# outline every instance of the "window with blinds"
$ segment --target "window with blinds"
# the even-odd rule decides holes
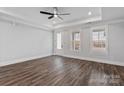
[[[58,32],[57,35],[57,49],[62,49],[62,43],[61,36],[61,32]]]
[[[79,50],[80,48],[80,32],[73,32],[72,35],[72,46],[73,50]]]
[[[92,33],[92,40],[93,48],[106,48],[106,36],[105,29],[96,29],[98,30],[93,30]]]

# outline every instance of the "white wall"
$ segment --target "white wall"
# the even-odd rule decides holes
[[[52,32],[34,28],[27,26],[19,24],[13,25],[9,23],[1,21],[0,22],[0,66],[4,65],[13,64],[11,63],[21,62],[25,60],[33,59],[34,58],[38,58],[50,55],[52,55]]]
[[[109,29],[110,31],[109,30],[109,35],[110,39],[109,37],[109,42],[110,44],[109,45],[110,49],[109,47],[110,53],[110,59],[116,61],[120,61],[124,63],[124,23],[118,23],[120,24],[116,24],[110,25]]]
[[[77,58],[82,59],[94,61],[102,62],[111,64],[122,65],[124,66],[124,23],[116,23],[112,24],[108,24],[108,53],[106,54],[102,53],[104,54],[98,53],[91,53],[90,41],[91,27],[92,27],[94,26],[88,27],[78,27],[77,29],[75,28],[68,28],[61,30],[63,29],[59,30],[56,30],[54,34],[56,34],[56,32],[61,31],[63,34],[62,39],[63,37],[63,46],[64,46],[61,53],[55,48],[54,49],[55,54],[62,55],[64,56]],[[80,31],[81,35],[81,50],[79,52],[75,51],[72,51],[70,46],[71,44],[70,39],[72,31],[77,31],[75,30]],[[56,41],[56,38],[54,38],[54,41]],[[56,44],[53,46],[56,47]]]
[[[45,56],[52,55],[52,51],[53,45],[54,42],[54,53],[57,54],[72,57],[83,59],[90,60],[98,61],[113,64],[124,65],[124,42],[123,44],[124,38],[124,23],[109,24],[108,26],[109,32],[108,30],[109,38],[109,44],[108,55],[95,54],[91,54],[90,43],[90,27],[79,27],[76,29],[75,27],[75,30],[80,30],[81,32],[81,48],[80,52],[75,52],[71,50],[70,46],[71,42],[70,41],[71,33],[74,29],[73,28],[69,28],[65,30],[61,29],[55,31],[54,37],[54,41],[53,43],[53,36],[52,32],[34,28],[31,27],[18,24],[14,25],[11,24],[6,22],[0,21],[0,66],[11,64],[18,62],[22,62],[25,60],[26,60],[43,57]],[[56,48],[56,40],[55,35],[58,31],[62,32],[62,36],[63,40],[62,39],[63,45],[63,50],[59,51]]]

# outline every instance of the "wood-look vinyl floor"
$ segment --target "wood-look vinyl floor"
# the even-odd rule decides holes
[[[99,85],[100,86],[121,85],[124,85],[124,67],[122,66],[118,66],[100,63],[87,61],[70,58],[63,57],[59,56],[51,56],[47,57],[29,61],[15,64],[2,67],[0,67],[0,85],[2,86],[7,85],[11,86],[9,85],[17,86],[15,85],[22,86],[64,86],[85,86],[90,85],[95,86]]]

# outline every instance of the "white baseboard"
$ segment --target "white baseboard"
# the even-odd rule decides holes
[[[8,65],[22,62],[31,60],[45,57],[53,55],[51,54],[46,54],[44,55],[36,56],[23,58],[10,60],[11,61],[4,61],[0,62],[0,66],[4,66]]]
[[[113,64],[114,65],[124,66],[124,62],[122,62],[112,61],[99,59],[86,57],[82,57],[69,55],[59,55],[62,56],[72,58],[74,58],[84,60],[93,61],[101,63]],[[31,60],[45,57],[50,56],[55,54],[45,54],[47,55],[43,55],[37,56],[29,57],[18,59],[16,59],[8,61],[4,61],[0,62],[0,66],[4,66],[8,65],[22,62]]]
[[[99,59],[86,57],[82,57],[69,55],[60,55],[60,56],[72,58],[78,59],[82,60],[93,61],[101,63],[105,63],[115,65],[124,66],[124,62],[120,62],[107,60]]]

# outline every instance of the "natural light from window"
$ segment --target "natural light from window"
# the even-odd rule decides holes
[[[79,50],[80,48],[80,32],[73,32],[72,35],[72,46],[73,50]]]
[[[104,30],[100,29],[101,30],[97,29],[99,30],[94,30],[92,34],[93,46],[93,48],[105,48],[106,46],[106,39],[105,30],[103,29]]]
[[[62,44],[60,43],[62,43],[61,39],[62,41],[61,36],[61,32],[60,32],[58,33],[57,34],[57,49],[62,49]]]

